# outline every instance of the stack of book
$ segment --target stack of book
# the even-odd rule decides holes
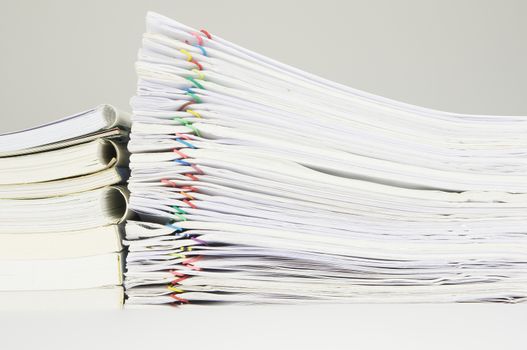
[[[94,307],[119,307],[123,301],[122,278],[122,248],[119,224],[126,218],[128,196],[126,188],[122,186],[128,178],[128,154],[126,148],[130,119],[128,114],[119,111],[109,105],[103,105],[96,108],[43,125],[17,132],[0,135],[0,309]]]
[[[201,302],[295,303],[326,302],[517,302],[527,299],[527,117],[452,114],[413,106],[359,91],[321,78],[244,49],[205,30],[198,31],[160,15],[150,12],[137,67],[139,83],[136,97],[131,101],[134,111],[130,145],[132,174],[129,183],[131,209],[140,215],[141,221],[129,221],[126,227],[127,265],[125,284],[128,304],[155,304]]]

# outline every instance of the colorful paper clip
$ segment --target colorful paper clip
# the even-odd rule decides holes
[[[211,35],[207,30],[203,29],[202,29],[199,31],[206,35],[207,38],[211,40],[212,40],[212,36]]]
[[[202,118],[200,114],[197,112],[191,109],[186,109],[186,111],[184,111],[196,117],[197,118]]]
[[[190,200],[194,200],[194,196],[193,198],[190,194],[186,193],[188,192],[180,191],[180,194],[185,197],[186,197],[186,199]]]
[[[178,108],[178,111],[182,111],[186,109],[186,107],[187,107],[192,104],[196,104],[195,103],[194,101],[187,101]]]
[[[166,226],[175,230],[175,232],[181,232],[185,230],[183,228],[178,226],[173,223],[169,223],[164,226]]]
[[[178,117],[174,117],[173,120],[179,122],[179,124],[180,124],[189,128],[198,136],[201,137],[201,135],[199,131],[193,124],[186,120]]]
[[[200,175],[204,175],[204,173],[197,165],[193,164],[190,166]]]
[[[189,178],[193,181],[198,181],[199,179],[194,175],[190,173],[186,173],[188,174],[182,174],[185,176]]]
[[[185,292],[181,289],[173,287],[175,286],[170,285],[166,287],[171,291],[175,292],[176,293],[181,293]]]
[[[203,70],[203,66],[198,62],[194,60],[190,61],[197,66],[199,70]]]
[[[173,162],[175,162],[185,166],[191,166],[191,163],[188,162],[181,159],[174,159]]]
[[[197,148],[193,145],[179,138],[176,138],[176,141],[190,148],[195,149]]]
[[[191,33],[197,40],[199,46],[203,45],[203,40],[201,36],[198,32],[193,32]]]
[[[189,278],[190,276],[183,274],[182,274],[183,276],[177,278],[171,281],[172,284],[178,284],[180,282],[185,280]]]
[[[182,158],[185,159],[185,158],[189,158],[188,155],[184,154],[184,153],[177,149],[173,149],[173,152],[177,154]]]
[[[176,216],[176,218],[180,219],[176,221],[187,221],[187,218],[184,216],[178,213],[173,213],[174,216]]]
[[[180,52],[184,54],[187,58],[188,63],[189,62],[193,61],[192,55],[186,50],[184,49],[180,49]]]
[[[187,95],[188,95],[193,98],[193,100],[197,103],[202,103],[202,102],[201,98],[192,91],[191,88],[186,88],[188,89],[185,89]]]
[[[178,206],[172,206],[172,207],[177,213],[185,215],[186,214],[188,214],[185,211]]]
[[[202,44],[197,44],[199,45],[194,45],[194,46],[199,48],[204,56],[208,56],[207,52],[203,46],[200,45]]]
[[[193,203],[189,202],[191,201],[187,199],[185,199],[181,201],[190,207],[194,209],[197,209],[197,206]]]
[[[193,83],[196,87],[201,89],[205,89],[202,85],[193,78],[191,77],[186,77],[186,79]]]
[[[190,302],[186,299],[181,298],[179,297],[175,294],[170,294],[170,298],[171,297],[176,300],[182,303],[188,303]]]
[[[181,259],[185,259],[187,257],[183,254],[174,252],[175,253],[169,253],[168,255],[175,257],[177,257]]]
[[[205,76],[201,70],[195,69],[190,70],[198,75],[198,79],[203,80],[205,80]]]
[[[166,179],[162,179],[159,181],[165,185],[172,187],[178,187],[176,183],[173,181]]]

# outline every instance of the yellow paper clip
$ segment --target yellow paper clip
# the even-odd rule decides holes
[[[191,114],[198,118],[201,118],[201,115],[197,112],[191,109],[187,109],[186,112]]]
[[[188,51],[184,49],[180,49],[180,53],[181,52],[185,55],[187,56],[187,61],[190,61],[188,62],[192,61],[192,56]]]
[[[180,194],[185,197],[189,200],[194,200],[194,196],[193,198],[190,194],[186,193],[188,192],[180,191]]]
[[[184,291],[184,290],[173,287],[175,286],[169,285],[166,287],[171,291],[177,293],[183,293]]]
[[[205,76],[204,76],[203,72],[197,69],[192,69],[191,71],[197,74],[198,75],[198,79],[203,80],[205,80]]]

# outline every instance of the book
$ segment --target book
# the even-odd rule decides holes
[[[0,266],[0,274],[2,277],[0,284],[0,290],[5,291],[36,290],[55,290],[78,289],[104,287],[108,286],[121,285],[122,281],[121,255],[118,253],[109,253],[83,257],[52,259],[1,259],[2,263]]]
[[[138,76],[137,94],[131,101],[133,112],[130,139],[130,208],[139,218],[127,221],[124,244],[128,248],[124,286],[128,305],[200,303],[367,303],[394,302],[523,302],[527,297],[526,243],[527,171],[527,116],[470,115],[437,111],[387,99],[318,77],[246,49],[204,30],[197,30],[150,11],[136,69]]]
[[[65,147],[95,139],[106,137],[113,137],[122,135],[126,135],[130,127],[130,117],[128,113],[119,110],[112,106],[107,104],[103,104],[89,110],[69,116],[44,124],[28,129],[0,134],[0,157],[12,156]]]
[[[60,232],[81,230],[122,223],[125,219],[127,214],[127,193],[125,187],[109,186],[97,189],[68,195],[34,199],[0,199],[0,219],[3,223],[0,227],[0,233]]]
[[[126,167],[120,167],[112,166],[110,167],[90,174],[56,180],[41,182],[9,184],[0,185],[0,198],[5,199],[27,199],[44,198],[54,196],[60,196],[82,192],[116,184],[124,184],[129,176],[129,169]]]
[[[122,308],[124,295],[122,286],[107,286],[109,287],[56,290],[28,290],[6,291],[0,291],[0,310],[7,311],[44,311],[49,312],[79,310],[117,310]]]
[[[51,151],[22,155],[15,157],[0,158],[0,185],[19,184],[36,183],[92,174],[114,167],[126,167],[128,158],[124,146],[110,140],[98,139],[93,141]]]
[[[124,266],[121,240],[122,224],[128,216],[128,192],[125,185],[128,177],[128,153],[126,146],[130,125],[130,116],[109,105],[102,105],[87,111],[30,129],[0,135],[0,246],[0,309],[49,309],[116,308],[122,306],[124,296],[122,284]]]
[[[16,260],[31,259],[63,259],[107,254],[122,251],[121,236],[121,228],[117,225],[108,225],[100,227],[82,230],[68,231],[54,231],[46,234],[38,233],[6,233],[0,234],[0,256],[4,259]]]

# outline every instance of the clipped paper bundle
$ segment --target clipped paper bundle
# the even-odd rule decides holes
[[[122,251],[120,223],[126,218],[128,193],[124,185],[128,177],[128,154],[126,146],[131,117],[109,105],[102,105],[97,108],[30,129],[0,135],[0,276],[0,309],[24,309],[119,308],[123,303],[122,275]]]
[[[128,304],[154,304],[200,302],[292,303],[325,302],[521,302],[527,297],[527,137],[527,117],[452,114],[408,105],[360,91],[317,77],[237,46],[204,30],[198,31],[155,13],[149,13],[137,67],[139,78],[137,96],[131,101],[134,112],[129,148],[131,152],[130,205],[142,220],[127,223],[125,244],[129,247],[125,285]]]

